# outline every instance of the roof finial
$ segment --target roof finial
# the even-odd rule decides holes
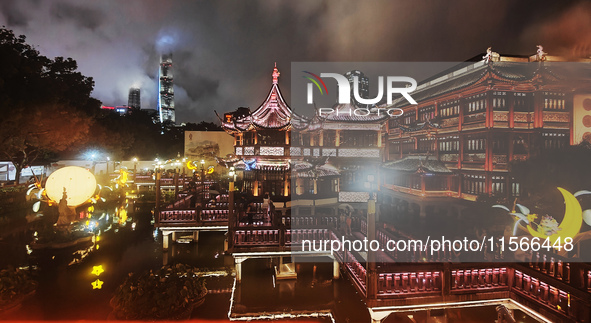
[[[491,47],[488,47],[485,56],[483,56],[483,61],[484,59],[485,63],[488,63],[492,61],[493,52]]]
[[[547,53],[545,51],[544,53],[543,46],[541,45],[537,45],[537,52],[536,57],[538,61],[545,61]]]
[[[278,84],[278,77],[280,76],[280,72],[278,70],[276,66],[276,62],[275,61],[275,66],[272,74],[273,80],[273,84]]]

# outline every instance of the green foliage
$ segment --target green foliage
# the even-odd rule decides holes
[[[11,215],[10,218],[15,218],[15,216],[22,217],[23,212],[22,211],[26,206],[26,193],[27,187],[23,185],[0,188],[0,215]]]
[[[115,295],[110,301],[118,319],[144,320],[163,319],[172,319],[179,318],[191,310],[196,303],[202,300],[207,292],[204,279],[199,274],[195,268],[181,264],[171,266],[163,266],[160,270],[144,272],[138,275],[130,273],[127,279],[117,289]]]
[[[0,101],[0,112],[3,116],[0,120],[0,159],[8,159],[14,163],[18,174],[29,165],[52,162],[59,158],[58,154],[65,155],[69,158],[79,158],[81,154],[92,147],[105,152],[114,160],[129,160],[134,157],[143,160],[152,160],[156,157],[163,159],[173,158],[184,151],[184,131],[221,131],[219,126],[210,122],[190,123],[182,127],[167,123],[163,124],[155,123],[146,111],[136,110],[129,115],[124,116],[100,109],[100,102],[90,96],[94,86],[93,80],[77,71],[77,62],[70,58],[57,57],[53,59],[43,56],[33,47],[25,42],[25,36],[17,36],[10,30],[0,27]]]
[[[27,271],[22,270],[9,267],[11,268],[4,269],[0,271],[0,308],[10,304],[13,302],[17,301],[26,295],[36,290],[37,286],[37,282],[32,279]]]
[[[49,157],[56,152],[64,151],[76,142],[84,141],[92,121],[91,114],[99,107],[99,102],[89,97],[94,85],[93,80],[76,71],[77,65],[73,59],[58,57],[52,60],[42,55],[30,45],[26,43],[24,36],[15,36],[13,32],[4,28],[0,28],[0,54],[3,64],[0,64],[0,112],[3,116],[0,120],[0,150],[6,158],[13,162],[17,171],[17,182],[22,168]]]

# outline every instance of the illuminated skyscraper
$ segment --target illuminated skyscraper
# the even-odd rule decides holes
[[[129,91],[128,102],[128,106],[131,108],[136,109],[140,109],[141,107],[140,94],[140,90],[139,88],[135,88],[131,87]]]
[[[358,77],[359,83],[359,96],[364,99],[369,99],[369,80],[367,76],[362,72],[357,70],[346,72],[345,76],[348,80],[350,84],[352,102],[354,102],[354,77]]]
[[[172,55],[173,54],[161,55],[159,71],[159,78],[158,89],[159,87],[158,106],[159,118],[161,123],[168,121],[175,123],[175,113],[174,100],[173,79]]]

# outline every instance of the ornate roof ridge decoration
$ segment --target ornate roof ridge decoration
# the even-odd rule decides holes
[[[493,60],[488,63],[484,64],[483,61],[477,62],[470,66],[474,66],[466,72],[452,76],[440,82],[432,84],[422,88],[420,83],[418,89],[413,92],[413,98],[419,102],[423,102],[438,96],[455,91],[460,90],[473,85],[482,83],[486,81],[488,76],[498,80],[510,83],[533,81],[537,78],[542,77],[548,77],[554,80],[559,80],[564,79],[556,71],[552,69],[551,65],[546,63],[534,62],[497,61]],[[394,100],[390,106],[400,108],[410,106],[404,98],[401,97]]]
[[[252,124],[259,128],[266,129],[283,129],[287,130],[291,126],[292,110],[283,98],[278,85],[278,78],[280,74],[275,64],[275,66],[272,74],[273,80],[273,84],[264,102],[251,114],[252,118]]]
[[[292,127],[297,130],[304,130],[308,128],[313,119],[314,118],[305,117],[307,116],[296,114],[298,113],[293,112],[292,114],[292,118],[291,123],[292,123]]]
[[[413,92],[413,97],[417,102],[421,102],[451,92],[463,89],[472,85],[482,82],[484,77],[489,71],[487,66],[483,65],[473,69],[472,71],[453,77],[442,82],[431,85],[417,90]],[[394,99],[392,103],[389,107],[395,107],[399,108],[411,106],[404,97],[399,97],[401,98]]]
[[[240,170],[249,171],[254,170],[261,171],[259,170],[268,171],[286,171],[291,169],[291,162],[288,160],[266,161],[259,160],[254,157],[249,159],[243,158],[234,163],[235,169]]]
[[[227,154],[224,158],[215,156],[215,159],[218,164],[227,168],[231,167],[241,159],[236,156],[237,155],[231,154]]]
[[[224,130],[231,134],[248,131],[255,129],[270,129],[283,131],[291,129],[292,114],[294,113],[284,99],[278,85],[278,80],[280,73],[275,64],[272,75],[273,80],[271,88],[266,98],[258,108],[251,112],[249,108],[239,108],[232,113],[232,117],[228,119],[221,118],[216,112]]]
[[[231,113],[231,117],[228,119],[223,118],[218,115],[217,111],[213,110],[221,123],[222,128],[229,134],[234,134],[239,132],[248,131],[253,128],[250,108],[244,107],[239,107],[238,109]]]

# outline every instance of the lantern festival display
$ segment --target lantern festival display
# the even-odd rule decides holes
[[[93,174],[88,170],[84,168],[75,166],[69,166],[60,169],[52,173],[47,180],[45,188],[48,196],[53,201],[58,202],[61,200],[65,192],[67,196],[67,202],[68,206],[77,206],[89,200],[93,195],[97,186],[96,180]]]

